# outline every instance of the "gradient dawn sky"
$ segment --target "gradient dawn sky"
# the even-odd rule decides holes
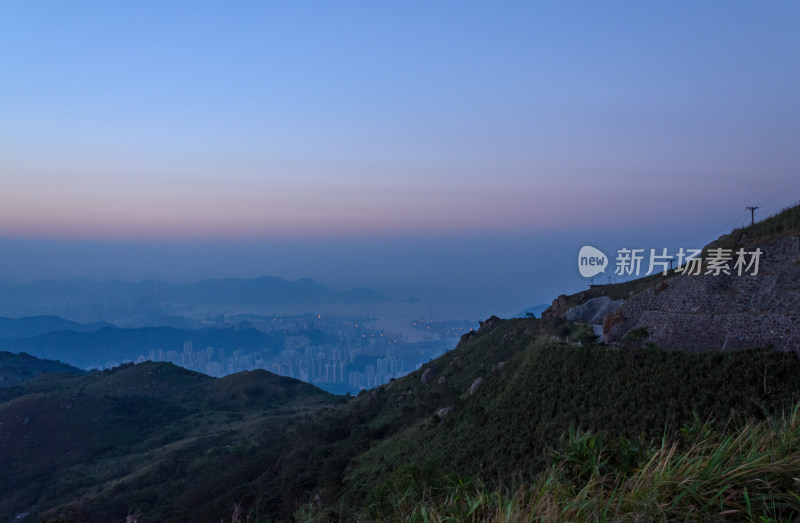
[[[800,198],[800,2],[615,2],[316,2],[12,1],[0,8],[0,281],[73,276],[182,279],[268,274],[290,278],[311,277],[332,285],[363,285],[409,293],[451,294],[504,310],[539,303],[584,285],[571,263],[582,242],[639,243],[651,247],[704,243],[750,219],[744,205],[760,205],[762,217]]]

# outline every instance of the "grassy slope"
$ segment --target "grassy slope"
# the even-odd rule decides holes
[[[304,383],[258,371],[214,379],[167,364],[143,364],[81,377],[43,375],[19,387],[0,391],[1,451],[10,471],[0,488],[0,512],[5,517],[36,506],[42,518],[70,512],[100,521],[120,520],[131,506],[142,512],[143,520],[187,521],[229,519],[235,503],[261,516],[286,517],[318,493],[327,509],[339,516],[391,516],[397,509],[398,484],[406,489],[408,476],[425,489],[484,480],[487,491],[520,481],[535,482],[552,463],[552,450],[564,445],[563,435],[573,426],[601,434],[613,441],[620,437],[647,444],[675,435],[697,415],[724,423],[732,414],[754,419],[793,403],[800,392],[800,362],[794,353],[748,352],[688,354],[643,348],[580,347],[573,340],[581,336],[581,328],[562,320],[501,319],[418,371],[345,402]],[[471,396],[468,390],[477,378],[484,380]],[[453,409],[441,419],[435,413],[446,406]]]
[[[8,521],[21,511],[32,511],[37,517],[48,518],[67,512],[96,521],[120,521],[131,506],[147,514],[149,520],[192,521],[230,517],[232,505],[244,499],[253,499],[265,484],[261,477],[277,458],[272,445],[285,446],[286,429],[297,418],[337,404],[340,400],[308,384],[262,371],[248,372],[217,379],[167,364],[147,363],[79,377],[46,375],[0,392],[0,462],[4,463],[4,474],[0,476],[0,515]]]
[[[760,240],[796,234],[800,233],[800,203],[799,203],[784,209],[778,213],[752,225],[735,229],[726,237],[721,238],[718,243],[718,247],[734,249],[741,247],[745,247]]]
[[[585,348],[546,337],[566,328],[566,322],[521,319],[500,322],[417,372],[359,396],[342,410],[341,417],[328,422],[342,426],[341,438],[316,451],[308,465],[314,470],[332,472],[319,474],[317,489],[331,505],[378,515],[391,508],[393,473],[404,466],[418,466],[426,482],[435,485],[449,477],[480,478],[490,484],[507,484],[516,478],[532,479],[548,465],[551,453],[571,426],[613,436],[649,441],[676,434],[681,426],[694,420],[694,414],[724,422],[731,416],[760,418],[797,400],[800,393],[800,362],[794,353],[751,352],[690,354],[644,349]],[[347,470],[338,478],[327,464],[331,459]],[[432,380],[422,384],[421,377],[427,368],[438,368]],[[467,391],[478,376],[484,381],[472,396]],[[444,406],[454,409],[441,420],[435,413]],[[764,366],[767,370],[767,389],[764,393]]]
[[[689,354],[634,348],[579,347],[569,339],[581,337],[581,329],[562,320],[516,320],[500,321],[418,371],[365,393],[336,409],[294,418],[292,423],[275,431],[270,460],[265,461],[256,497],[246,499],[245,507],[272,516],[287,517],[301,503],[320,495],[322,503],[337,516],[351,517],[357,513],[377,516],[391,511],[397,476],[412,467],[421,483],[438,486],[453,478],[480,478],[489,485],[507,485],[521,478],[532,480],[549,465],[553,449],[562,444],[563,436],[572,426],[614,437],[627,437],[634,441],[657,441],[664,435],[674,435],[697,414],[704,419],[711,416],[723,424],[730,416],[760,418],[797,400],[800,392],[800,362],[794,354],[759,352]],[[472,396],[467,392],[479,376],[484,381]],[[442,420],[435,414],[444,407],[453,409]],[[421,379],[430,368],[427,382]]]
[[[82,370],[60,362],[51,360],[44,360],[36,358],[25,353],[16,354],[5,351],[0,351],[0,388],[10,387],[33,378],[38,375],[45,373],[61,373],[84,374]]]
[[[348,516],[351,521],[408,521],[433,522],[456,521],[654,521],[724,521],[728,520],[795,521],[800,513],[800,493],[797,479],[800,475],[800,403],[794,408],[772,419],[728,426],[721,432],[710,422],[697,421],[683,428],[679,437],[648,445],[625,438],[610,439],[590,432],[570,431],[569,437],[553,455],[554,464],[528,481],[515,485],[490,488],[482,482],[454,477],[434,483],[429,480],[433,470],[413,465],[400,466],[384,490],[386,504]],[[327,512],[314,503],[307,503],[295,513],[297,520],[304,522],[330,521]]]

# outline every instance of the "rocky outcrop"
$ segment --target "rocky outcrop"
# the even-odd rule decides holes
[[[604,341],[609,342],[620,338],[631,329],[647,327],[652,342],[664,349],[678,349],[691,351],[732,350],[771,345],[780,350],[800,350],[800,236],[787,236],[757,243],[746,248],[749,253],[760,247],[762,252],[758,274],[709,274],[676,276],[630,298],[603,322]]]
[[[570,308],[563,314],[564,318],[571,321],[602,325],[604,317],[616,311],[624,302],[622,299],[614,300],[607,296],[596,297],[583,303]]]
[[[438,370],[438,367],[434,365],[430,367],[425,370],[421,377],[421,383],[425,384],[431,381]]]
[[[602,324],[602,335],[604,336],[611,333],[613,328],[618,324],[624,322],[627,318],[623,315],[617,312],[604,316]]]
[[[472,329],[461,336],[458,343],[455,348],[457,348],[461,346],[468,341],[473,338],[477,335],[477,332],[473,329]]]
[[[474,395],[475,392],[479,389],[483,382],[483,377],[479,377],[475,379],[470,387],[469,392],[470,396]]]
[[[439,419],[442,419],[453,410],[451,407],[446,407],[442,408],[437,411],[437,415]]]
[[[503,320],[498,317],[494,315],[484,321],[479,321],[479,328],[477,332],[479,335],[489,330],[494,326],[503,321]]]
[[[552,302],[551,306],[542,313],[542,318],[553,318],[562,316],[563,314],[567,312],[567,304],[568,298],[565,294],[561,294]]]

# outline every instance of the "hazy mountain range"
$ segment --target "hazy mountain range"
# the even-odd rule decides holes
[[[4,351],[0,351],[0,388],[10,387],[31,379],[41,374],[50,373],[60,373],[83,374],[82,370],[58,361],[38,359],[26,353],[14,354]]]
[[[308,521],[456,520],[536,519],[545,514],[547,520],[747,520],[796,521],[800,516],[796,478],[800,477],[800,363],[797,346],[783,347],[771,342],[771,323],[797,317],[797,290],[765,269],[762,279],[752,275],[744,291],[725,279],[700,278],[692,286],[680,283],[689,275],[670,273],[558,297],[542,318],[486,319],[477,331],[467,332],[452,350],[406,375],[352,397],[332,395],[306,383],[260,370],[215,378],[166,363],[125,364],[112,370],[83,373],[55,362],[43,362],[26,355],[0,353],[0,379],[14,385],[0,389],[0,519],[78,523],[123,521],[128,513],[143,521],[200,521],[270,519]],[[47,342],[42,346],[92,352],[125,345],[118,335],[133,336],[130,347],[146,343],[150,334],[181,339],[186,331],[107,328],[87,332],[61,331],[43,333],[35,320],[1,322],[9,331],[35,334],[27,338],[7,338],[3,343]],[[764,255],[776,267],[797,260],[800,206],[719,240],[716,244],[779,246]],[[689,299],[695,294],[720,310],[751,302],[750,294],[770,299],[766,324],[750,330],[747,349],[714,350],[730,334]],[[680,321],[705,324],[709,350],[663,350],[645,322],[650,314],[663,327],[682,310]],[[627,314],[636,321],[610,345],[601,342],[590,323],[566,319],[569,311],[603,297],[625,302],[602,320],[604,336],[618,315]],[[252,329],[218,329],[214,336],[270,336]],[[635,317],[627,310],[634,305],[642,312]],[[42,324],[61,322],[45,317]]]
[[[332,290],[310,279],[291,281],[275,277],[262,277],[254,279],[207,279],[192,283],[177,284],[151,280],[134,283],[112,280],[101,282],[86,279],[50,280],[21,284],[0,283],[0,315],[13,317],[44,315],[57,315],[71,320],[123,322],[127,324],[164,324],[163,319],[178,315],[230,314],[239,312],[284,314],[325,311],[351,306],[361,306],[392,301],[384,294],[366,289],[339,291]]]
[[[157,349],[182,351],[183,343],[192,340],[200,350],[206,347],[228,347],[262,351],[272,349],[279,352],[283,347],[283,339],[252,328],[240,330],[232,327],[225,329],[210,328],[194,330],[177,329],[170,327],[145,327],[134,329],[111,327],[104,327],[93,331],[58,330],[28,337],[0,339],[0,349],[17,352],[21,351],[31,353],[43,358],[57,359],[82,368],[101,366],[110,361],[118,362],[135,359],[151,350]]]
[[[103,328],[114,326],[104,322],[97,322],[86,324],[70,321],[57,316],[43,316],[16,318],[10,318],[0,317],[0,338],[15,338],[30,337],[60,331],[70,331],[86,333],[96,331]]]

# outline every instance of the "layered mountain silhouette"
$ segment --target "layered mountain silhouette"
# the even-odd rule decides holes
[[[569,426],[625,437],[652,439],[677,436],[680,428],[697,417],[726,421],[733,414],[758,418],[787,406],[800,391],[800,363],[794,353],[753,351],[689,353],[642,348],[618,349],[575,345],[581,329],[564,319],[492,320],[450,352],[409,375],[349,399],[331,395],[307,384],[259,370],[216,379],[166,363],[144,363],[86,375],[42,374],[0,392],[0,458],[7,472],[0,481],[0,516],[9,520],[24,512],[37,521],[69,515],[76,521],[120,521],[133,506],[150,521],[212,521],[231,517],[232,507],[240,503],[264,517],[288,519],[301,504],[316,499],[347,519],[359,512],[380,520],[398,477],[396,472],[412,465],[424,471],[432,484],[456,477],[509,482],[545,469]]]
[[[616,503],[597,505],[580,498],[587,488],[609,482],[609,492],[629,489],[634,474],[651,471],[643,485],[656,485],[667,467],[689,471],[683,480],[669,480],[669,490],[645,489],[628,514],[661,514],[680,500],[685,519],[757,518],[760,514],[775,520],[796,520],[800,515],[795,493],[800,451],[797,434],[800,363],[796,348],[777,348],[765,331],[754,331],[749,345],[732,350],[662,350],[645,323],[634,323],[611,344],[602,343],[588,323],[565,313],[598,297],[617,302],[620,313],[643,296],[665,293],[663,283],[680,292],[675,275],[657,276],[557,299],[544,318],[488,319],[449,352],[405,376],[352,397],[333,396],[310,385],[261,370],[214,378],[165,363],[128,364],[109,371],[65,374],[63,366],[18,355],[15,385],[0,389],[0,518],[36,521],[120,521],[133,511],[141,521],[210,521],[251,518],[289,520],[386,520],[436,510],[443,503],[462,503],[465,518],[471,505],[491,506],[485,517],[525,509],[520,505],[490,505],[505,492],[519,492],[526,504],[538,494],[525,492],[525,485],[545,485],[590,507],[588,514],[614,513]],[[745,473],[742,453],[724,454],[761,419],[763,436],[777,450],[753,443],[757,467]],[[781,216],[753,242],[790,241],[800,233],[796,207]],[[717,441],[714,435],[723,433],[721,445],[677,465],[666,462],[695,442]],[[771,307],[792,317],[790,287],[774,294],[769,285],[757,292],[773,298]],[[742,293],[716,291],[714,307],[738,302]],[[68,336],[106,336],[110,344],[121,329],[102,329]],[[566,471],[559,484],[542,482],[541,474],[558,469]],[[705,336],[714,343],[730,335],[712,324]],[[786,429],[771,420],[786,411],[791,419]],[[710,477],[718,478],[707,493],[698,486]],[[653,448],[664,449],[665,462],[655,461]],[[64,332],[50,332],[55,351]],[[496,497],[481,494],[481,488],[499,489]],[[753,239],[759,228],[742,231]],[[38,372],[51,364],[55,373]]]
[[[41,315],[35,317],[13,318],[0,317],[0,338],[15,338],[30,337],[60,331],[89,332],[113,326],[104,322],[98,322],[86,324],[70,321],[57,316],[49,316]]]
[[[84,371],[75,367],[53,360],[42,360],[25,353],[14,354],[3,350],[0,354],[0,388],[10,387],[29,380],[41,374],[52,373],[66,373],[78,375],[84,374]]]
[[[280,351],[283,347],[283,340],[281,336],[274,336],[253,328],[239,329],[233,327],[224,329],[212,328],[190,330],[167,327],[146,327],[134,329],[125,329],[113,327],[104,327],[98,330],[87,332],[68,330],[61,330],[24,338],[10,338],[0,339],[0,349],[17,352],[27,352],[43,358],[59,359],[80,368],[97,367],[108,361],[118,361],[132,360],[152,350],[163,349],[180,349],[186,341],[192,340],[200,350],[206,347],[232,347],[252,351]]]
[[[69,318],[92,316],[121,321],[140,317],[145,319],[158,315],[181,314],[193,311],[252,312],[274,311],[307,312],[331,305],[338,306],[372,304],[390,301],[389,296],[367,289],[354,289],[346,291],[334,291],[310,279],[291,281],[275,277],[262,277],[254,279],[208,279],[186,284],[173,284],[155,280],[132,283],[114,280],[102,282],[84,279],[36,282],[24,284],[0,283],[0,314],[7,316],[56,315]]]

